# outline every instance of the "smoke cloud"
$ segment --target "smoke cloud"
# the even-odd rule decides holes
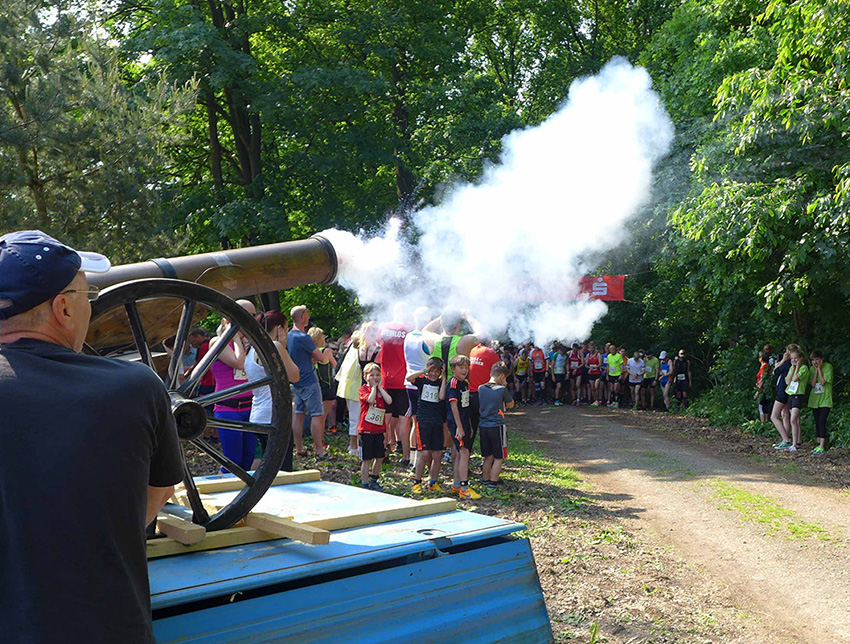
[[[437,312],[446,306],[469,310],[492,335],[505,334],[515,341],[533,340],[539,345],[555,339],[574,340],[588,337],[594,323],[607,312],[606,304],[579,295],[578,279],[596,269],[590,258],[623,242],[625,220],[649,199],[653,166],[668,152],[674,130],[646,71],[632,66],[623,59],[613,59],[598,75],[574,81],[563,106],[539,126],[518,130],[505,137],[500,162],[486,170],[478,183],[453,187],[440,205],[426,207],[412,214],[411,222],[418,232],[414,246],[402,235],[401,222],[393,218],[379,235],[367,237],[336,230],[322,232],[334,245],[340,259],[339,284],[352,290],[377,319],[390,319],[393,304],[403,299],[413,307],[425,305]]]

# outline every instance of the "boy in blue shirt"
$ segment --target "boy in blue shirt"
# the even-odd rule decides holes
[[[480,423],[480,432],[481,450],[483,458],[483,475],[485,487],[491,490],[495,489],[500,482],[499,478],[504,460],[507,455],[507,444],[505,422],[505,410],[514,407],[513,399],[507,388],[506,381],[509,369],[505,363],[500,362],[493,365],[491,369],[491,378],[489,382],[479,387]]]

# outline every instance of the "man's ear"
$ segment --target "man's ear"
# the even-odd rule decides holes
[[[66,296],[60,294],[54,298],[51,304],[51,311],[54,318],[62,328],[70,328],[72,324],[72,315],[69,308]]]

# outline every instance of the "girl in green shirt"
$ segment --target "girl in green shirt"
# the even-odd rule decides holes
[[[811,356],[812,365],[810,382],[812,389],[809,399],[809,404],[814,416],[818,446],[814,448],[812,454],[823,454],[826,450],[827,437],[826,420],[833,405],[832,396],[833,368],[831,364],[825,362],[822,351],[812,351]]]
[[[784,451],[796,452],[800,442],[800,415],[805,402],[807,386],[811,376],[809,368],[806,364],[805,356],[802,351],[792,351],[790,354],[791,366],[785,379],[786,385],[786,392],[789,398],[788,405],[790,412],[790,421],[792,433],[792,444]]]

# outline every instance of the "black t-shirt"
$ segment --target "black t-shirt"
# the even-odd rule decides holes
[[[416,379],[415,384],[419,392],[419,399],[417,407],[417,423],[424,427],[428,427],[441,426],[446,420],[446,403],[445,399],[439,401],[439,390],[443,380],[432,381],[423,375]]]
[[[110,642],[153,643],[146,553],[145,520],[148,485],[166,487],[182,480],[180,449],[167,392],[159,378],[145,365],[76,354],[65,347],[37,340],[26,339],[0,346],[0,572],[0,629],[4,641],[19,643],[40,642]]]
[[[459,416],[464,429],[468,431],[471,427],[470,418],[470,394],[468,381],[452,377],[447,388],[446,397],[449,403],[453,400],[457,401]],[[451,407],[449,404],[447,412],[448,424],[450,430],[453,434],[457,428]]]
[[[776,383],[775,388],[777,397],[781,397],[785,394],[786,384],[785,379],[791,367],[791,360],[787,360],[782,364],[775,368],[773,374],[776,378]]]

